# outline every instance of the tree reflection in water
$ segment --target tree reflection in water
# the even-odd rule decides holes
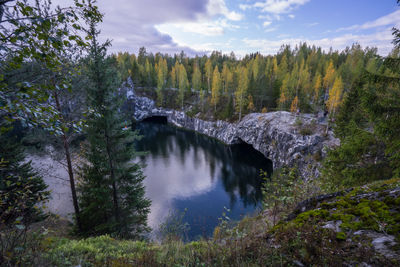
[[[230,146],[225,145],[216,140],[194,132],[184,130],[168,125],[165,118],[152,118],[135,125],[135,129],[139,130],[143,137],[136,145],[138,151],[147,151],[148,153],[139,159],[146,165],[144,172],[147,177],[145,183],[148,197],[153,201],[151,213],[149,217],[150,226],[154,228],[163,220],[170,210],[182,211],[187,208],[185,219],[190,225],[189,240],[199,235],[210,235],[217,224],[225,206],[231,210],[229,216],[233,219],[239,219],[243,215],[254,212],[259,204],[262,196],[261,189],[262,180],[260,176],[260,169],[272,173],[272,163],[250,145],[244,143]]]

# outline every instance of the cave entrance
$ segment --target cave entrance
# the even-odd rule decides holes
[[[167,124],[168,122],[168,120],[166,116],[153,116],[146,118],[141,121],[144,122],[151,122],[163,124]]]
[[[257,168],[267,172],[267,177],[271,176],[273,172],[273,162],[262,154],[261,152],[255,149],[252,145],[247,143],[241,139],[239,137],[238,139],[238,143],[233,145],[232,146],[232,153],[233,151],[235,157],[239,157],[242,162],[246,164],[246,163],[254,165],[256,165]]]

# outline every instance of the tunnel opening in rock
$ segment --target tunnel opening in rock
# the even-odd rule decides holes
[[[146,118],[141,121],[144,122],[150,122],[163,124],[167,124],[168,122],[168,120],[166,116],[153,116]]]
[[[257,150],[250,144],[246,142],[239,138],[238,139],[238,143],[231,146],[233,151],[238,151],[241,155],[242,160],[246,163],[252,164],[256,164],[258,168],[266,172],[267,172],[267,176],[268,178],[272,175],[273,171],[273,162],[268,158],[264,156],[264,154]]]

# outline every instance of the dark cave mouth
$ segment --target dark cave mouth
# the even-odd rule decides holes
[[[254,163],[255,161],[260,167],[260,169],[262,169],[268,173],[268,178],[273,172],[273,163],[271,159],[267,158],[264,154],[257,150],[250,144],[246,142],[240,138],[238,138],[238,142],[236,144],[232,145],[232,148],[235,149],[239,150],[242,155],[244,160],[248,162]]]
[[[141,122],[150,122],[154,123],[167,124],[168,122],[167,116],[150,116],[152,117],[148,117],[142,120]]]

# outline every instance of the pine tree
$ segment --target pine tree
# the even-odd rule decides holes
[[[239,120],[240,122],[242,116],[243,108],[246,107],[248,86],[249,81],[248,76],[248,69],[245,67],[240,67],[242,68],[238,68],[239,76],[239,83],[237,91],[235,92],[236,104],[236,110],[239,114]]]
[[[205,71],[205,76],[207,80],[207,87],[208,93],[211,89],[211,81],[213,72],[212,67],[212,63],[210,57],[206,62],[204,68],[205,68],[204,73]]]
[[[280,88],[280,96],[278,101],[278,105],[281,110],[285,110],[283,109],[287,108],[287,104],[289,100],[289,83],[290,75],[288,74],[287,73],[284,79],[283,78],[282,84]]]
[[[298,97],[296,96],[292,102],[291,104],[290,111],[293,113],[297,113],[298,108],[299,104]]]
[[[148,59],[149,58],[146,58],[145,65],[146,85],[150,87],[151,86],[153,85],[153,67],[150,63]]]
[[[332,59],[329,63],[328,67],[326,71],[326,73],[323,79],[323,85],[326,90],[327,93],[332,86],[335,80],[336,72],[335,74],[335,70]]]
[[[177,78],[176,70],[175,66],[173,66],[170,73],[170,87],[172,88],[176,88],[177,86],[177,82],[176,84]]]
[[[160,57],[158,62],[155,67],[155,68],[157,75],[157,101],[160,106],[162,106],[164,101],[164,89],[166,84],[166,80],[168,71],[167,63],[166,60],[161,57]]]
[[[212,84],[211,97],[211,102],[214,106],[214,110],[216,113],[216,107],[218,104],[220,99],[222,87],[221,79],[219,71],[217,66],[216,65],[213,74]]]
[[[340,105],[343,91],[343,83],[341,78],[340,76],[336,78],[332,88],[329,92],[329,97],[326,104],[328,110],[332,115],[333,116],[339,105]]]
[[[47,187],[42,178],[32,168],[30,162],[26,162],[22,146],[16,138],[14,138],[10,131],[0,136],[0,266],[24,266],[28,264],[27,260],[32,258],[26,255],[31,251],[27,245],[29,229],[32,223],[42,220],[46,217],[42,211],[41,207],[49,197],[49,192],[46,191]]]
[[[192,81],[192,85],[193,89],[197,92],[200,92],[201,88],[201,73],[197,62],[196,62],[193,68]]]
[[[14,226],[16,220],[25,227],[37,220],[45,218],[39,207],[41,203],[47,200],[50,192],[46,191],[47,187],[41,176],[33,170],[30,162],[25,162],[25,157],[22,146],[18,140],[9,133],[3,133],[0,137],[0,225],[0,229],[4,230],[3,226],[7,227]]]
[[[251,112],[253,112],[255,108],[253,98],[250,94],[248,97],[248,103],[247,110]]]
[[[180,102],[182,110],[184,107],[184,103],[185,95],[187,90],[190,90],[188,81],[187,74],[185,67],[181,64],[180,64],[177,66],[179,70],[178,75],[178,85],[179,89],[178,102],[179,104]]]
[[[230,71],[227,65],[227,62],[224,62],[222,71],[221,75],[222,83],[222,91],[225,93],[229,92],[228,91],[228,83],[231,81],[229,81],[231,78]]]
[[[322,86],[322,78],[320,74],[318,73],[317,73],[314,80],[313,91],[313,101],[315,105],[316,103],[317,105],[320,94]]]
[[[110,233],[124,237],[139,237],[141,233],[147,229],[147,215],[149,211],[150,201],[144,197],[145,192],[143,182],[144,177],[138,164],[132,163],[132,159],[135,155],[133,142],[137,137],[136,133],[123,129],[124,123],[119,112],[122,96],[118,95],[117,88],[120,83],[116,70],[116,64],[115,59],[106,55],[107,48],[110,43],[100,44],[98,40],[97,22],[92,19],[87,22],[90,26],[88,33],[91,41],[87,63],[88,77],[91,84],[87,89],[88,100],[91,110],[88,120],[87,135],[87,142],[83,149],[85,161],[80,170],[81,182],[79,186],[81,215],[83,234],[92,235]],[[89,0],[89,7],[94,8],[91,4]]]

